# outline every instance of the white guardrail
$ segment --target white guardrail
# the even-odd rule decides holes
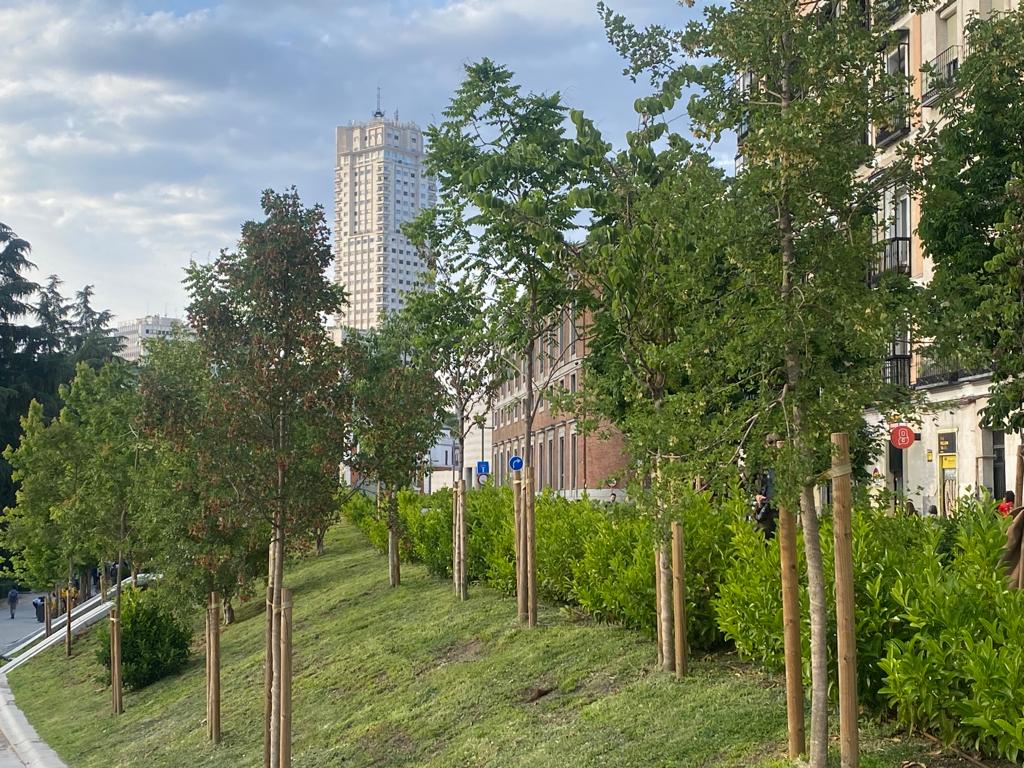
[[[46,637],[44,628],[26,638],[3,655],[3,664],[0,668],[0,675],[4,675],[51,647],[64,641],[66,634],[67,613],[51,620],[51,634]],[[107,615],[113,606],[113,598],[116,587],[108,588],[108,600],[103,600],[99,594],[72,609],[71,616],[71,635],[77,635]],[[158,577],[150,574],[139,574],[137,578],[141,584]],[[122,587],[131,586],[131,577],[121,581]]]

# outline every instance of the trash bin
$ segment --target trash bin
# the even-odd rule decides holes
[[[44,599],[38,597],[33,600],[33,604],[37,621],[41,623],[45,621],[44,610]]]

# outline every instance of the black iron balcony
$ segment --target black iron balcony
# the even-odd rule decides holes
[[[959,67],[961,51],[959,45],[952,45],[932,60],[929,64],[928,70],[922,73],[922,104],[927,106],[935,102],[943,89],[948,87],[952,84]]]
[[[882,377],[885,383],[898,386],[910,387],[911,357],[908,353],[907,355],[895,355],[887,357],[883,362]]]
[[[883,147],[890,144],[909,132],[909,122],[906,115],[899,115],[898,117],[888,120],[881,124],[875,126],[874,135],[876,147]]]
[[[918,387],[924,387],[956,383],[963,379],[985,374],[989,371],[984,367],[966,368],[960,360],[956,357],[940,361],[934,359],[926,354],[920,356],[915,384]]]
[[[871,4],[871,21],[873,27],[882,27],[886,28],[890,27],[901,17],[909,11],[909,0],[874,0]]]
[[[882,252],[871,266],[869,274],[869,281],[870,285],[876,285],[884,273],[893,273],[910,276],[911,272],[911,237],[896,236],[885,239]]]

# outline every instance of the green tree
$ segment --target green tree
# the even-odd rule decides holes
[[[7,225],[0,223],[0,445],[4,446],[15,443],[19,430],[19,419],[25,412],[35,390],[31,376],[36,330],[24,321],[32,309],[29,300],[39,287],[25,276],[34,266],[28,257],[31,249],[28,242],[18,237]],[[4,463],[0,467],[0,505],[7,506],[15,501],[10,466]]]
[[[249,483],[241,488],[253,525],[266,525],[270,535],[268,574],[273,621],[266,655],[272,686],[266,747],[273,765],[278,761],[280,745],[280,607],[286,545],[291,536],[306,537],[325,508],[332,506],[344,443],[320,440],[323,431],[311,428],[318,422],[345,431],[349,411],[339,406],[339,352],[326,333],[324,318],[339,313],[344,300],[343,291],[323,276],[332,258],[322,206],[304,207],[295,188],[282,193],[266,190],[261,199],[265,219],[243,223],[240,243],[234,252],[224,251],[209,265],[190,264],[185,282],[192,298],[187,311],[203,356],[203,364],[215,373],[210,398],[222,434],[243,446],[253,466]],[[310,453],[318,458],[314,466],[308,459]]]
[[[1024,11],[1019,8],[986,20],[975,18],[967,24],[968,54],[952,79],[943,81],[940,73],[931,75],[941,85],[935,106],[946,119],[931,126],[920,142],[918,153],[923,165],[919,231],[924,248],[936,267],[927,290],[927,312],[922,314],[923,331],[933,339],[930,354],[950,367],[992,371],[991,397],[983,415],[984,426],[1020,431],[1024,428],[1024,410],[1018,380],[1024,368],[1019,349],[1021,324],[1012,325],[1014,308],[1020,304],[1019,272],[1000,245],[998,225],[1017,215],[1020,203],[1010,182],[1014,167],[1024,164],[1024,148],[1020,140],[1024,108]],[[1024,445],[1017,458],[1017,499],[1024,491]]]
[[[254,480],[247,449],[222,429],[212,392],[217,380],[205,361],[198,342],[183,333],[168,339],[152,339],[140,368],[141,420],[143,432],[155,453],[145,495],[150,502],[140,524],[155,560],[155,567],[184,594],[201,606],[213,590],[223,595],[226,623],[233,621],[233,598],[250,595],[255,581],[266,568],[265,548],[270,526],[263,521],[253,521],[247,508],[248,496],[241,490]]]
[[[442,405],[454,415],[454,431],[458,444],[457,461],[453,461],[453,480],[460,481],[465,463],[465,448],[467,437],[476,424],[473,417],[475,411],[488,409],[502,381],[506,364],[492,332],[492,319],[488,314],[483,291],[475,284],[467,280],[444,280],[435,285],[432,291],[407,294],[405,306],[398,322],[407,327],[411,346],[430,363],[436,373],[443,397]],[[464,541],[465,531],[460,529],[453,516],[453,535]],[[465,596],[466,584],[458,585],[459,596]]]
[[[687,482],[720,480],[724,469],[735,466],[752,423],[753,399],[745,396],[742,383],[722,379],[718,358],[729,353],[734,338],[728,313],[733,304],[738,227],[726,220],[730,216],[724,174],[714,167],[709,156],[695,150],[678,135],[667,135],[667,126],[661,122],[627,136],[628,146],[596,166],[589,182],[574,198],[593,211],[594,218],[575,270],[592,292],[586,305],[594,319],[588,331],[585,388],[576,394],[621,430],[640,478],[632,494],[656,522],[663,561],[661,614],[666,623],[660,656],[667,671],[675,668],[671,622],[671,569],[668,562],[669,525],[683,477]],[[578,134],[580,142],[599,141],[591,126],[580,120]],[[721,237],[728,230],[733,240]]]
[[[567,112],[558,94],[523,94],[510,71],[488,59],[466,66],[466,78],[446,108],[442,124],[428,128],[427,169],[438,178],[441,204],[427,213],[419,224],[433,250],[450,254],[457,269],[465,269],[492,288],[499,318],[494,339],[513,357],[512,368],[524,378],[524,464],[532,466],[533,423],[541,402],[537,395],[537,378],[547,372],[548,381],[558,360],[552,360],[552,333],[575,303],[575,292],[568,277],[573,249],[564,234],[572,230],[578,209],[569,201],[569,191],[579,182],[582,159],[572,153],[579,148],[564,135]]]
[[[80,455],[76,444],[75,427],[64,420],[54,419],[48,423],[40,403],[32,401],[28,412],[21,420],[22,433],[17,448],[8,445],[3,455],[13,469],[13,479],[18,485],[15,504],[3,510],[3,547],[10,551],[14,573],[18,581],[51,591],[66,574],[68,562],[72,554],[64,528],[60,522],[61,510],[74,497],[70,485],[72,469]]]
[[[414,348],[399,318],[393,317],[387,320],[381,330],[351,335],[344,341],[352,383],[352,431],[355,449],[346,464],[360,477],[378,482],[378,509],[386,518],[389,534],[389,582],[392,587],[400,586],[399,521],[397,507],[397,492],[413,484],[426,471],[429,452],[435,443],[443,425],[443,392],[425,350]]]
[[[889,407],[900,392],[883,384],[880,375],[887,342],[909,326],[909,280],[887,275],[879,289],[872,289],[867,278],[879,258],[874,217],[881,182],[863,173],[878,150],[863,140],[867,127],[908,125],[908,87],[904,73],[888,71],[881,52],[898,42],[882,25],[871,26],[857,4],[806,3],[795,0],[739,0],[727,8],[711,7],[681,34],[657,26],[640,31],[609,9],[602,8],[611,40],[629,60],[630,74],[648,73],[658,92],[641,106],[655,118],[673,108],[684,87],[697,87],[688,107],[695,135],[712,143],[728,131],[740,132],[742,161],[729,195],[735,218],[754,234],[737,258],[744,301],[733,304],[735,341],[728,356],[716,359],[723,381],[734,380],[740,365],[759,372],[754,395],[761,433],[785,436],[785,446],[774,459],[782,502],[792,510],[798,502],[803,526],[810,602],[812,699],[810,761],[815,768],[826,765],[829,632],[814,487],[829,464],[829,432],[857,433],[867,406]],[[888,185],[903,168],[899,164],[880,181]]]
[[[96,310],[92,305],[94,290],[92,285],[86,285],[76,293],[74,301],[70,307],[71,324],[70,347],[75,363],[84,362],[92,366],[97,367],[110,360],[120,348],[121,343],[111,327],[112,313],[107,310]]]

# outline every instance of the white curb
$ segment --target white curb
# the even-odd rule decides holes
[[[5,675],[0,674],[0,729],[16,755],[27,768],[68,768],[60,758],[46,743],[42,741],[16,704]]]

